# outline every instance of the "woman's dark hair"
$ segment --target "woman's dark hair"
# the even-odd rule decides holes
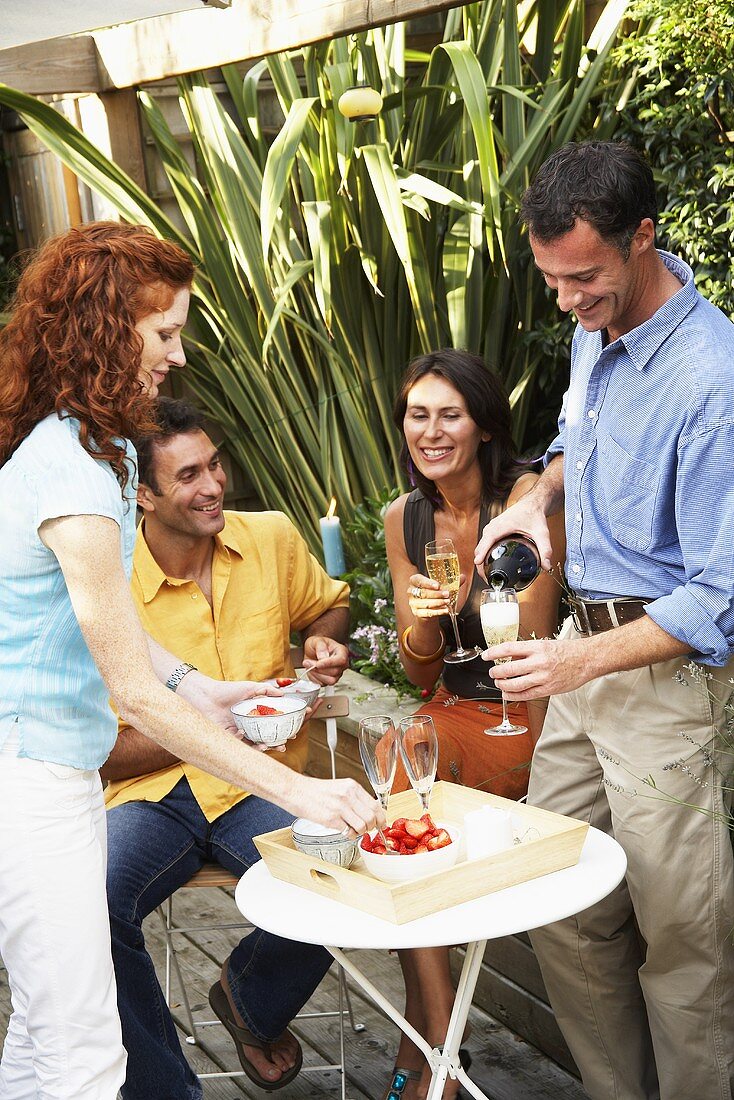
[[[629,256],[631,240],[643,219],[657,220],[657,204],[653,175],[649,166],[636,150],[626,143],[591,141],[580,143],[570,142],[555,152],[543,163],[522,199],[521,217],[532,235],[545,244],[572,230],[576,220],[581,219],[592,225],[602,238],[615,246],[626,260]]]
[[[511,430],[511,412],[508,398],[499,379],[480,357],[463,350],[445,348],[413,359],[403,375],[393,411],[394,423],[402,435],[401,463],[411,479],[435,507],[441,507],[441,498],[434,482],[422,475],[411,462],[404,432],[404,423],[410,390],[421,378],[432,374],[444,379],[458,391],[464,399],[470,416],[481,430],[491,435],[491,441],[479,443],[478,458],[482,476],[483,497],[489,503],[506,500],[512,487],[525,468],[518,460]]]
[[[151,417],[157,426],[155,430],[145,432],[133,440],[137,452],[138,480],[149,487],[157,495],[159,491],[155,469],[155,448],[180,434],[189,433],[204,429],[204,414],[192,404],[182,399],[176,399],[162,396],[155,399]]]

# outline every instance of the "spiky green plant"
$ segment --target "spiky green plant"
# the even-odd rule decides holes
[[[402,24],[270,57],[241,77],[233,66],[224,73],[236,111],[231,115],[201,73],[180,79],[180,102],[193,140],[199,173],[194,175],[150,94],[140,91],[142,109],[188,230],[182,234],[135,184],[50,106],[0,85],[0,102],[16,110],[42,141],[128,220],[144,222],[187,247],[199,264],[192,304],[189,381],[266,505],[288,511],[314,547],[318,544],[317,521],[332,493],[347,519],[360,501],[401,483],[397,437],[389,416],[398,378],[411,356],[447,344],[475,350],[500,371],[511,394],[518,441],[533,437],[528,420],[545,345],[528,337],[553,308],[535,271],[516,218],[520,196],[536,168],[553,148],[582,132],[605,136],[611,131],[618,80],[605,68],[624,0],[609,2],[592,42],[583,42],[584,0],[488,1],[449,12],[443,41],[428,56],[406,52]],[[378,120],[354,125],[334,108],[345,88],[363,80],[381,89],[386,101]],[[270,145],[259,125],[260,80],[268,75],[286,120]]]

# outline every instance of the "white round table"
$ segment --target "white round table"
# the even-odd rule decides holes
[[[467,1076],[457,1057],[483,958],[486,941],[549,924],[582,911],[605,897],[621,882],[627,870],[624,850],[612,837],[590,827],[578,864],[399,926],[352,907],[274,878],[263,861],[256,863],[241,879],[235,892],[236,905],[250,922],[278,936],[326,946],[335,959],[424,1053],[434,1072],[426,1100],[441,1100],[447,1077],[457,1078],[475,1100],[489,1100]],[[453,945],[467,942],[467,950],[443,1049],[433,1048],[354,964],[342,949],[395,949]]]

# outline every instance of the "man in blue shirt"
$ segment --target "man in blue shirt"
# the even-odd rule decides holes
[[[487,651],[489,659],[512,658],[491,671],[511,700],[553,696],[532,764],[529,802],[585,820],[615,835],[629,857],[626,882],[607,899],[576,917],[532,934],[557,1017],[593,1100],[731,1100],[734,1069],[734,871],[729,827],[731,752],[724,743],[734,661],[734,324],[696,292],[689,266],[655,247],[656,202],[652,171],[629,146],[612,143],[571,143],[546,160],[522,203],[536,265],[564,311],[574,311],[578,322],[572,348],[570,383],[544,474],[529,494],[486,528],[475,557],[481,562],[492,543],[516,530],[534,538],[546,569],[551,566],[546,517],[565,508],[568,580],[573,614],[557,639],[506,644]]]

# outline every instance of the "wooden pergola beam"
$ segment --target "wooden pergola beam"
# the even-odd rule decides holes
[[[206,8],[147,19],[92,33],[0,51],[0,81],[35,95],[106,91],[125,88],[185,73],[254,58],[378,26],[458,6],[462,0],[262,0],[232,0],[231,8],[224,10]]]
[[[101,91],[96,45],[91,35],[80,35],[71,37],[54,39],[0,50],[0,81],[16,89],[36,95],[49,95],[66,92],[87,93]]]

